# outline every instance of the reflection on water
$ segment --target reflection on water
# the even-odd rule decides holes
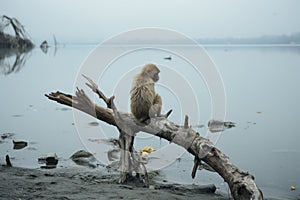
[[[48,51],[49,46],[47,41],[46,40],[44,41],[40,44],[40,48],[42,51],[43,52],[46,54]]]
[[[0,72],[1,74],[8,75],[12,73],[18,73],[25,65],[31,56],[31,55],[33,48],[0,48]],[[43,53],[47,54],[49,49],[52,46],[48,45],[47,41],[45,41],[40,45],[40,49]],[[55,42],[53,49],[53,54],[55,57],[58,49],[58,46]]]
[[[14,72],[15,73],[19,72],[20,71],[22,67],[24,67],[26,62],[30,56],[31,55],[30,53],[31,49],[27,49],[23,51],[22,51],[18,49],[4,49],[0,48],[0,73],[6,75],[8,75]]]
[[[299,197],[300,175],[299,119],[300,86],[299,82],[300,66],[299,47],[267,47],[206,47],[207,51],[219,68],[226,89],[227,99],[227,114],[226,118],[235,121],[237,127],[224,131],[216,146],[229,156],[230,160],[240,168],[253,174],[257,183],[266,197],[280,199],[294,199]],[[49,101],[44,97],[45,93],[60,90],[71,94],[80,64],[95,46],[68,46],[59,50],[55,57],[51,53],[44,54],[38,47],[25,55],[0,51],[0,68],[2,74],[10,74],[10,76],[0,76],[1,93],[0,116],[1,123],[0,130],[0,162],[4,163],[5,155],[9,154],[13,166],[34,167],[40,167],[36,159],[51,152],[57,153],[59,164],[64,166],[75,165],[69,158],[75,152],[81,149],[86,149],[77,132],[73,117],[73,112],[65,107]],[[198,172],[194,181],[190,176],[193,165],[193,158],[186,153],[182,159],[163,169],[163,173],[169,181],[200,184],[214,183],[226,193],[226,185],[217,174],[205,171]],[[141,64],[151,61],[170,67],[176,66],[188,70],[190,66],[171,53],[173,59],[169,60],[164,59],[168,54],[148,50],[135,53],[123,58],[121,63],[115,62],[111,69],[114,76],[124,66],[132,66],[132,59]],[[118,137],[118,132],[115,128],[98,121],[91,117],[86,116],[84,127],[88,143],[98,148],[106,147],[106,158],[110,145],[94,142],[103,139],[100,135],[90,135],[91,130],[104,133],[109,138]],[[110,89],[121,78],[117,76],[105,77],[101,89],[108,95],[115,94],[118,106],[127,112],[130,86],[125,91],[123,87]],[[190,124],[206,124],[211,119],[209,107],[206,105],[211,101],[204,95],[205,91],[200,86],[194,90],[200,93],[199,101],[201,114],[200,121],[196,121]],[[163,88],[158,88],[159,92],[165,99],[165,109],[174,108],[171,119],[181,119],[176,123],[182,123],[182,116],[191,114],[185,110],[178,112],[176,101],[172,101],[172,96]],[[139,134],[135,144],[135,149],[141,149],[146,145],[152,146],[159,151],[164,142],[147,135]],[[28,141],[28,146],[16,151],[12,149],[13,140],[18,141]],[[195,129],[201,133],[205,133],[207,126]],[[168,80],[168,74],[161,73],[161,79]],[[195,105],[186,105],[192,112]],[[296,191],[289,190],[292,185],[296,185]],[[20,70],[17,76],[11,75]],[[130,84],[132,79],[127,79]],[[192,51],[192,47],[187,50]]]

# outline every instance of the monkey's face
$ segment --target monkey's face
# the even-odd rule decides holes
[[[154,82],[157,82],[159,79],[159,72],[155,72],[152,76],[153,77],[151,77]]]
[[[159,79],[159,75],[158,75],[160,71],[157,67],[156,65],[152,64],[147,64],[147,66],[146,64],[142,70],[141,75],[147,77],[151,78],[153,82],[157,82]]]

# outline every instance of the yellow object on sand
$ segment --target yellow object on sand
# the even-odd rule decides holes
[[[156,151],[155,149],[149,146],[145,146],[141,151],[140,149],[140,154],[143,156],[149,156],[147,155],[153,152]]]
[[[149,154],[149,153],[142,151],[139,153],[143,156],[148,156]]]
[[[142,150],[144,152],[151,153],[155,151],[155,149],[149,146],[145,146]]]

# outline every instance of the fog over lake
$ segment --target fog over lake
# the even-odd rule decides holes
[[[20,20],[36,47],[24,53],[14,49],[0,49],[0,83],[1,87],[0,124],[0,163],[3,165],[5,156],[9,155],[14,166],[29,168],[39,168],[38,158],[52,152],[58,154],[60,167],[79,167],[69,159],[73,153],[81,149],[86,149],[96,156],[98,164],[107,164],[109,160],[107,154],[112,147],[101,139],[118,138],[117,129],[69,107],[48,100],[44,95],[57,91],[74,94],[78,85],[99,105],[105,104],[83,84],[87,81],[82,77],[82,68],[90,65],[95,72],[90,74],[106,96],[116,95],[115,103],[120,111],[129,112],[130,100],[129,96],[132,80],[144,64],[155,63],[160,69],[160,79],[156,85],[156,90],[163,98],[163,112],[174,109],[169,119],[178,124],[183,124],[184,116],[188,114],[190,125],[203,136],[210,138],[221,151],[240,169],[254,175],[255,181],[267,199],[300,199],[300,193],[300,123],[298,122],[300,110],[300,31],[299,27],[300,11],[300,1],[295,0],[279,1],[237,1],[233,0],[222,2],[215,0],[195,1],[189,0],[184,3],[169,0],[145,2],[134,0],[122,4],[116,1],[65,1],[53,0],[40,1],[34,0],[22,1],[1,0],[0,14]],[[148,169],[156,169],[159,163],[163,178],[170,182],[188,184],[216,184],[218,193],[227,196],[229,190],[228,186],[218,174],[204,170],[198,171],[195,179],[190,178],[194,158],[182,148],[149,134],[139,132],[134,143],[135,150],[139,150],[149,145],[157,150],[151,154],[152,158],[147,165]],[[121,33],[140,29],[149,30],[153,27],[176,33],[174,38],[164,35],[146,31],[148,42],[161,44],[162,48],[145,47],[126,52],[108,62],[99,59],[113,55],[121,50],[144,42],[139,34],[117,40],[106,46],[100,45]],[[209,131],[208,122],[217,116],[223,120],[235,123],[236,127],[214,133]],[[212,69],[216,75],[216,82],[208,82],[206,72],[197,69]],[[198,46],[177,38],[177,33],[204,47],[199,55]],[[1,21],[0,31],[14,35],[14,30]],[[28,145],[19,149],[13,147],[13,141],[27,141]],[[196,66],[182,54],[189,55],[199,61],[200,65]],[[38,46],[46,39],[49,48],[43,51]],[[100,47],[104,48],[101,54],[96,54]],[[291,186],[295,186],[296,190],[291,190]],[[218,88],[217,92],[210,88]]]

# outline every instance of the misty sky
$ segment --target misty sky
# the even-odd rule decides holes
[[[193,38],[214,37],[254,37],[262,35],[267,35],[290,34],[300,31],[300,0],[256,0],[252,1],[244,0],[231,0],[227,1],[217,0],[187,0],[183,1],[173,0],[153,0],[149,1],[141,0],[128,0],[124,1],[108,0],[103,1],[97,0],[28,0],[0,0],[0,15],[4,14],[18,19],[24,24],[27,31],[35,42],[39,42],[45,39],[51,40],[54,33],[59,41],[72,42],[99,42],[121,32],[135,28],[146,27],[159,27],[171,29],[184,33]]]

